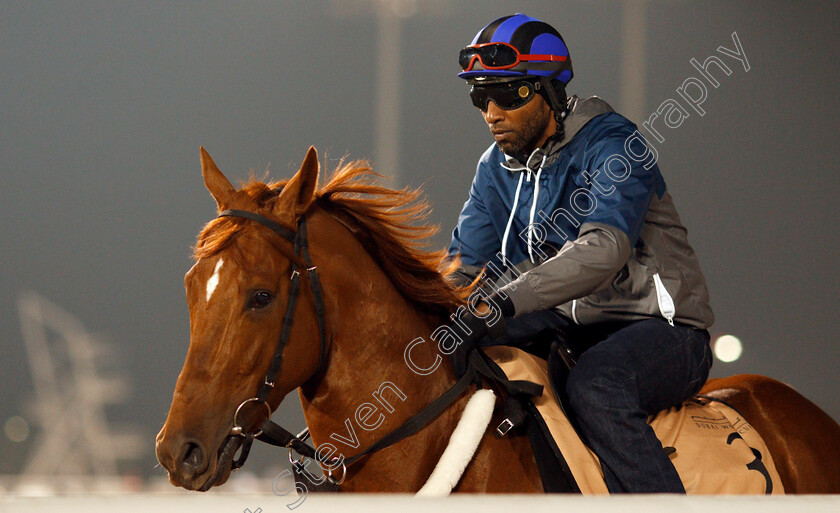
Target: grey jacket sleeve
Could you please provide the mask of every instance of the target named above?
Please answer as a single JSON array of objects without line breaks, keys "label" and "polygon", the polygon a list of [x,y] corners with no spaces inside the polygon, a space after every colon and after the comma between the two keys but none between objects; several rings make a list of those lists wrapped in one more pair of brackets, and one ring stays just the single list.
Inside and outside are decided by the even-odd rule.
[{"label": "grey jacket sleeve", "polygon": [[516,316],[551,308],[575,299],[585,296],[609,286],[618,271],[625,265],[631,254],[629,237],[622,231],[614,227],[600,223],[584,223],[576,240],[566,242],[557,254],[536,267],[522,274],[515,280],[501,288],[500,291],[509,296],[513,302]]}]

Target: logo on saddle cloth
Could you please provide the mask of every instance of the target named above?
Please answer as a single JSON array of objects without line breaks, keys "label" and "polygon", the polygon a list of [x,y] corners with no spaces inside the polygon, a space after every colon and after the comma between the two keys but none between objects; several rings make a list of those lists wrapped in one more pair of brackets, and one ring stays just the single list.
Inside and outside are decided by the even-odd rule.
[{"label": "logo on saddle cloth", "polygon": [[[680,406],[659,413],[648,420],[665,448],[674,448],[670,456],[688,494],[784,494],[783,486],[767,446],[755,429],[732,408],[716,401],[695,397]],[[547,426],[583,494],[608,494],[598,457],[582,442],[552,394],[545,361],[513,347],[493,346],[483,350],[498,364],[510,380],[527,380],[544,386],[542,396],[533,398],[533,402]]]}]

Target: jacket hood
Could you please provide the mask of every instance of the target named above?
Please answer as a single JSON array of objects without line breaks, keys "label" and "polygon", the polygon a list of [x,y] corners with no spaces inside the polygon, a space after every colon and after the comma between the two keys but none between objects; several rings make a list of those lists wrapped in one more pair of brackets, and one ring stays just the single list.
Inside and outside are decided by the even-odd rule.
[{"label": "jacket hood", "polygon": [[529,170],[534,173],[541,167],[549,166],[555,162],[559,156],[561,151],[589,121],[602,114],[613,112],[615,111],[608,103],[596,96],[582,99],[573,94],[569,99],[568,111],[563,121],[564,137],[560,140],[550,137],[545,146],[534,150],[530,155],[524,157],[525,163],[519,158],[505,154],[506,161],[503,166],[507,171],[516,172]]}]

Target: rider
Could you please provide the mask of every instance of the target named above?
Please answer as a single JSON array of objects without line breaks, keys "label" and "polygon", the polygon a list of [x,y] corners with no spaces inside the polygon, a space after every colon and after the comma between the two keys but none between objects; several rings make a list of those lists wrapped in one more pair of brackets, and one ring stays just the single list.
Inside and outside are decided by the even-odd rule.
[{"label": "rider", "polygon": [[708,327],[714,322],[704,278],[656,162],[656,151],[647,145],[635,126],[599,98],[567,97],[565,89],[573,74],[568,50],[560,34],[548,24],[520,13],[490,22],[460,53],[461,78],[467,79],[473,104],[478,108],[496,141],[481,156],[468,198],[460,214],[448,252],[461,260],[460,275],[470,281],[485,269],[485,283],[496,291],[485,303],[502,311],[509,333],[502,339],[490,340],[482,317],[467,311],[458,326],[470,326],[451,359],[459,374],[467,352],[477,343],[526,346],[544,337],[583,349],[558,395],[566,395],[572,419],[584,439],[600,458],[610,492],[685,492],[684,487],[665,450],[646,421],[648,416],[679,403],[696,393],[707,379],[711,362]]}]

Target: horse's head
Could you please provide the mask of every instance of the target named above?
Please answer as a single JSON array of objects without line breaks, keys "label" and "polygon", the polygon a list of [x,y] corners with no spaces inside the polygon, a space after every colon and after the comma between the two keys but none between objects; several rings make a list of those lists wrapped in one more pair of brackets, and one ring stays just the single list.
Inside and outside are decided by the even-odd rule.
[{"label": "horse's head", "polygon": [[[157,437],[156,452],[172,483],[190,489],[205,489],[226,482],[241,438],[231,435],[236,409],[243,404],[235,424],[252,433],[289,391],[299,386],[317,371],[320,353],[312,338],[318,331],[317,318],[309,300],[295,311],[290,335],[284,348],[280,377],[268,394],[266,401],[243,402],[255,396],[264,381],[282,329],[284,313],[289,297],[293,262],[300,262],[292,243],[257,223],[239,218],[221,217],[209,223],[201,233],[196,250],[196,262],[186,275],[185,283],[190,315],[190,343],[185,362],[175,388],[172,404],[165,424]],[[313,201],[319,166],[315,149],[311,147],[298,173],[284,185],[280,193],[263,184],[252,184],[240,190],[235,190],[202,147],[201,158],[204,182],[217,203],[220,212],[231,209],[248,211],[263,216],[293,232],[297,229],[297,222]],[[301,287],[301,297],[308,292]]]}]

